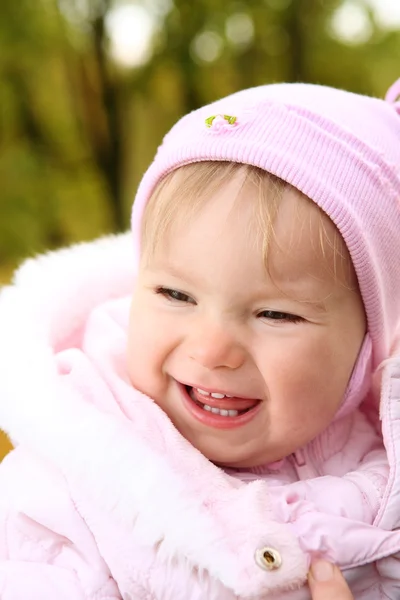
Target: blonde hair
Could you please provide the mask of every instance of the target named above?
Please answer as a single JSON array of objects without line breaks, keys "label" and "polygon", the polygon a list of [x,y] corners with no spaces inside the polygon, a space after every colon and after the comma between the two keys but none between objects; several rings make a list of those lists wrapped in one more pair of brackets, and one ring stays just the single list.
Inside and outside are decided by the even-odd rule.
[{"label": "blonde hair", "polygon": [[252,233],[252,237],[262,253],[267,270],[268,268],[268,251],[272,240],[279,245],[279,241],[275,234],[274,223],[279,209],[281,198],[286,190],[294,190],[299,200],[299,208],[302,203],[307,203],[312,213],[319,212],[319,247],[314,249],[326,263],[326,268],[337,278],[339,263],[342,271],[344,266],[346,273],[344,285],[350,289],[358,289],[357,281],[347,247],[338,230],[333,226],[334,236],[328,234],[328,228],[332,233],[332,226],[329,217],[311,200],[295,188],[281,179],[257,167],[251,165],[224,161],[203,161],[182,166],[166,175],[155,188],[146,206],[143,216],[141,234],[142,256],[151,257],[157,250],[173,226],[183,225],[189,222],[214,195],[227,183],[235,177],[241,182],[238,194],[245,184],[249,182],[256,186],[258,201],[255,211],[257,226],[257,231]]}]

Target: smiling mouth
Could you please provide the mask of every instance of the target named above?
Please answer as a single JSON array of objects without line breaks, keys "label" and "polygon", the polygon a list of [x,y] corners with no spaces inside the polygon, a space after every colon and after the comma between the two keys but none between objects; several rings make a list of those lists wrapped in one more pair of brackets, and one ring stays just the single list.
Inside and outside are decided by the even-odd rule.
[{"label": "smiling mouth", "polygon": [[189,386],[185,386],[188,395],[195,404],[204,411],[214,415],[217,415],[229,419],[241,416],[249,412],[261,403],[259,399],[248,399],[217,393],[210,393],[200,389]]}]

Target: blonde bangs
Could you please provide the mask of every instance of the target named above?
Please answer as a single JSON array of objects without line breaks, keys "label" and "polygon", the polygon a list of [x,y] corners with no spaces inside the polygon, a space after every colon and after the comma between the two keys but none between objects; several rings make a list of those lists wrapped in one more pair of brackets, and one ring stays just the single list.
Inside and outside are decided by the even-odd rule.
[{"label": "blonde bangs", "polygon": [[[340,233],[325,213],[309,198],[279,178],[255,166],[231,162],[203,161],[182,166],[168,174],[159,182],[148,202],[144,212],[141,231],[142,257],[145,261],[154,256],[173,228],[186,226],[215,194],[234,177],[238,178],[237,198],[246,183],[250,182],[257,190],[257,204],[254,208],[255,226],[248,232],[249,238],[263,257],[264,263],[268,272],[268,253],[272,240],[282,251],[274,227],[284,190],[294,190],[298,198],[300,208],[306,203],[309,208],[309,223],[299,222],[299,226],[308,226],[310,230],[315,227],[315,217],[317,212],[318,222],[318,243],[314,250],[325,264],[326,268],[336,279],[340,279],[348,289],[358,289],[357,281],[348,250]],[[283,250],[292,256],[290,247]]]},{"label": "blonde bangs", "polygon": [[141,234],[142,256],[152,256],[169,233],[172,227],[187,224],[215,194],[227,183],[233,178],[239,175],[241,184],[238,190],[238,196],[246,182],[251,181],[258,189],[258,205],[255,209],[257,217],[257,228],[259,235],[254,236],[254,230],[251,236],[257,240],[261,240],[261,251],[266,255],[270,240],[273,233],[273,222],[278,209],[279,201],[286,183],[261,169],[250,165],[228,162],[214,162],[206,161],[185,165],[171,172],[157,185],[146,206],[143,216]]}]

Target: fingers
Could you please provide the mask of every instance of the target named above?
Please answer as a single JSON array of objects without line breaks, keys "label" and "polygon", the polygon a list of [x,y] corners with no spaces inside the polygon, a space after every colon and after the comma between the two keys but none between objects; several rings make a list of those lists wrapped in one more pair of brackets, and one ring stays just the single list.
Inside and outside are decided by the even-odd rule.
[{"label": "fingers", "polygon": [[324,560],[319,560],[312,564],[308,579],[312,597],[313,600],[355,600],[346,582],[339,569],[335,566]]}]

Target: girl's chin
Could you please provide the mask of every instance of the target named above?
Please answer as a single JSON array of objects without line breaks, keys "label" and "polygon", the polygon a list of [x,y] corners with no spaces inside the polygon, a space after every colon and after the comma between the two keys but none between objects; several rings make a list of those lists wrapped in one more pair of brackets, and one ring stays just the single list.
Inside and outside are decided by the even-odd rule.
[{"label": "girl's chin", "polygon": [[206,458],[211,462],[222,469],[226,468],[237,469],[248,469],[265,466],[271,463],[276,469],[283,460],[276,460],[270,459],[267,455],[263,456],[259,454],[245,453],[240,450],[240,444],[229,447],[224,441],[220,444],[206,443],[204,439],[200,440],[190,434],[186,435],[181,431],[182,435]]}]

